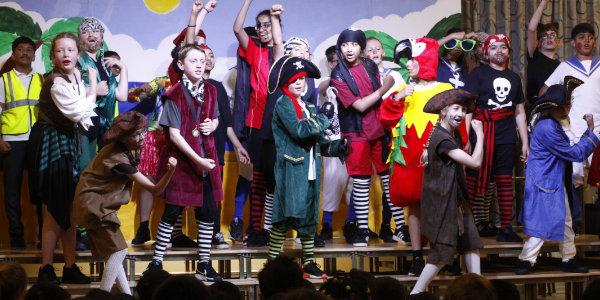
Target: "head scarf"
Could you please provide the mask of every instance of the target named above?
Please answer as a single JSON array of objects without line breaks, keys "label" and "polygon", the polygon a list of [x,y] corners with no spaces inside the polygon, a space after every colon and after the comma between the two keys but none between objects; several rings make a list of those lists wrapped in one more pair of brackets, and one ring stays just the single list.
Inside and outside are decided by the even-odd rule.
[{"label": "head scarf", "polygon": [[503,34],[495,34],[497,35],[489,36],[485,41],[483,47],[484,55],[487,55],[487,52],[490,45],[497,42],[504,42],[507,47],[512,50],[512,46],[510,38],[509,38]]},{"label": "head scarf", "polygon": [[[350,29],[346,29],[339,34],[336,46],[336,52],[338,59],[338,64],[336,68],[339,68],[340,72],[346,83],[354,95],[358,96],[360,94],[357,85],[346,64],[341,54],[341,44],[351,42],[356,42],[363,50],[366,46],[366,37],[363,31],[359,29],[351,28]],[[377,78],[369,75],[369,71],[365,70],[369,76],[374,90],[379,89],[379,82],[377,82]],[[357,58],[362,61],[362,57]]]},{"label": "head scarf", "polygon": [[283,48],[284,46],[284,53],[285,55],[289,55],[294,48],[298,46],[303,46],[309,49],[310,51],[310,46],[307,40],[302,38],[296,37],[292,37],[284,43]]},{"label": "head scarf", "polygon": [[[78,27],[78,34],[80,35],[90,30],[94,32],[100,32],[102,35],[102,43],[99,49],[99,54],[98,52],[99,60],[104,63],[104,45],[103,36],[105,31],[104,27],[98,19],[93,17],[88,17],[81,22]],[[105,73],[110,76],[109,69],[102,63],[102,67]]]}]

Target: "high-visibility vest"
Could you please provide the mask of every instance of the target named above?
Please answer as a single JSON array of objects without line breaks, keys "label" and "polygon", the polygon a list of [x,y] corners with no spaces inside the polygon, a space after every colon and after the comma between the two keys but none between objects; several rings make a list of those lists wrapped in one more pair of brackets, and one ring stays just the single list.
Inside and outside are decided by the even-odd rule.
[{"label": "high-visibility vest", "polygon": [[15,135],[27,133],[37,120],[39,96],[42,88],[43,77],[37,72],[32,78],[29,86],[28,93],[25,89],[18,78],[14,70],[12,70],[2,75],[5,87],[6,101],[1,116],[2,125],[1,130],[2,135]]}]

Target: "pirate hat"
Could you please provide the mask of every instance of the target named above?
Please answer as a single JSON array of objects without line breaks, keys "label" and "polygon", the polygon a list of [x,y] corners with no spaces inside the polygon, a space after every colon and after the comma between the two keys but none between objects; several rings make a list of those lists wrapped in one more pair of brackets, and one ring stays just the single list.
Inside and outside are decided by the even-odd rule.
[{"label": "pirate hat", "polygon": [[442,109],[450,105],[454,104],[458,104],[463,105],[467,107],[467,112],[470,113],[474,111],[475,107],[475,100],[477,99],[477,95],[466,91],[461,89],[451,89],[439,93],[434,96],[428,101],[423,109],[425,113],[439,114]]},{"label": "pirate hat", "polygon": [[284,55],[274,63],[270,70],[268,80],[268,90],[269,94],[272,94],[287,83],[296,79],[302,76],[306,76],[312,78],[320,78],[321,74],[318,68],[311,62],[298,57]]},{"label": "pirate hat", "polygon": [[570,103],[571,99],[571,95],[574,89],[579,86],[584,82],[574,77],[570,76],[566,76],[564,81],[564,85],[558,84],[550,86],[544,94],[531,106],[531,110],[529,114],[530,118],[535,114],[551,108],[556,107],[562,106]]}]

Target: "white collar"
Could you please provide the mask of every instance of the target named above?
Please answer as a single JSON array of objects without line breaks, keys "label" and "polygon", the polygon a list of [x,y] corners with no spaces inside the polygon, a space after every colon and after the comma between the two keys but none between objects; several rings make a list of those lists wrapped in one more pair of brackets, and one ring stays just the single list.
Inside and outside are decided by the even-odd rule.
[{"label": "white collar", "polygon": [[13,69],[17,76],[19,76],[32,77],[35,73],[36,72],[32,69],[30,73],[24,73],[20,72],[15,68],[13,68]]}]

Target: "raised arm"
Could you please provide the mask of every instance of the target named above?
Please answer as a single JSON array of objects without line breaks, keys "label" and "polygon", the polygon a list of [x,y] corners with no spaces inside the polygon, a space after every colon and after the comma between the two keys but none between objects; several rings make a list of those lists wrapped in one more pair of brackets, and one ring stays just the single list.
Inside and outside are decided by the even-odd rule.
[{"label": "raised arm", "polygon": [[236,37],[239,43],[239,45],[244,52],[247,50],[248,43],[249,41],[249,37],[244,30],[244,22],[246,18],[249,7],[253,0],[245,0],[236,18],[233,26],[233,30]]},{"label": "raised arm", "polygon": [[534,53],[537,47],[537,37],[536,35],[537,27],[541,19],[543,12],[549,1],[550,0],[542,0],[533,15],[528,25],[527,30],[527,48],[529,57],[533,57],[533,53]]},{"label": "raised arm", "polygon": [[441,38],[442,39],[437,40],[439,46],[442,47],[444,44],[453,39],[463,40],[465,38],[466,34],[465,32],[453,32],[455,33],[451,33],[446,36]]},{"label": "raised arm", "polygon": [[271,6],[270,12],[271,26],[273,41],[273,45],[274,61],[275,61],[284,55],[282,32],[280,21],[280,16],[284,10],[282,4],[275,4]]},{"label": "raised arm", "polygon": [[116,88],[115,94],[116,100],[120,102],[124,102],[128,100],[128,94],[129,96],[128,87],[128,70],[126,64],[122,61],[113,57],[105,57],[104,62],[108,70],[114,65],[118,66],[121,70],[118,84]]},{"label": "raised arm", "polygon": [[185,37],[184,44],[194,44],[197,35],[207,15],[214,10],[217,5],[217,0],[210,0],[204,5],[202,1],[195,1],[192,7],[192,10],[188,24],[188,29],[192,28],[195,30],[188,30]]}]

